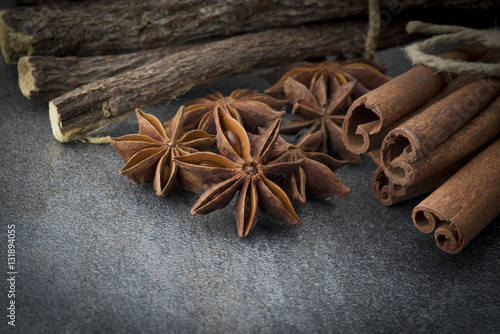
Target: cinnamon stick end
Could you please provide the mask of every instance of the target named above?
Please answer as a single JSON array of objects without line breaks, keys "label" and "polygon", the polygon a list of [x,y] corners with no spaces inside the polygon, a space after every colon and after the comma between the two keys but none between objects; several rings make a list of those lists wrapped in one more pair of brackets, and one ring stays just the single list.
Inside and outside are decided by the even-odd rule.
[{"label": "cinnamon stick end", "polygon": [[415,227],[424,233],[431,233],[441,224],[442,220],[438,218],[436,214],[432,212],[428,209],[417,206],[413,211],[412,216]]},{"label": "cinnamon stick end", "polygon": [[415,161],[415,144],[413,139],[411,133],[407,133],[403,130],[399,129],[394,129],[386,135],[381,145],[380,154],[382,164],[393,181],[402,185],[409,185],[413,183],[414,179],[414,174],[412,169],[407,162]]},{"label": "cinnamon stick end", "polygon": [[367,103],[366,95],[359,98],[352,104],[347,113],[342,128],[342,138],[347,149],[354,154],[362,154],[377,148],[377,143],[370,142],[370,135],[379,131],[382,125],[380,114],[377,107]]},{"label": "cinnamon stick end", "polygon": [[372,189],[378,201],[382,204],[386,206],[390,206],[394,204],[392,195],[390,191],[389,185],[389,181],[382,168],[379,166],[374,173],[371,181]]},{"label": "cinnamon stick end", "polygon": [[0,48],[5,61],[8,64],[16,64],[20,57],[24,55],[31,55],[34,51],[33,45],[35,40],[32,36],[28,36],[20,32],[15,30],[6,23],[3,17],[7,12],[7,10],[0,10]]},{"label": "cinnamon stick end", "polygon": [[30,63],[30,57],[23,56],[19,59],[18,66],[18,76],[19,86],[21,91],[23,95],[29,99],[32,99],[34,94],[40,90],[36,86],[36,81],[33,75],[33,68]]},{"label": "cinnamon stick end", "polygon": [[446,222],[437,229],[434,234],[437,246],[443,251],[451,254],[455,254],[459,252],[463,249],[464,245],[463,239],[460,236],[459,232],[455,226],[448,222]]}]

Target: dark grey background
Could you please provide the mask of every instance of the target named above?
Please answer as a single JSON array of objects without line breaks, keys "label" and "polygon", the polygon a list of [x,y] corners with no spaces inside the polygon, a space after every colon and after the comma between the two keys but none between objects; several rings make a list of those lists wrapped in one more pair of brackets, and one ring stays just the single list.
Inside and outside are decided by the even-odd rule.
[{"label": "dark grey background", "polygon": [[[124,164],[110,145],[95,145],[77,142],[61,144],[52,137],[46,102],[26,100],[17,87],[17,68],[0,61],[0,267],[2,271],[0,289],[0,332],[41,333],[415,333],[500,333],[500,226],[498,217],[458,255],[445,254],[436,247],[432,236],[420,233],[411,222],[411,210],[422,198],[388,208],[378,203],[370,188],[370,178],[376,166],[365,156],[362,165],[350,165],[338,170],[337,175],[353,191],[348,197],[311,201],[297,210],[304,224],[290,228],[260,213],[257,225],[249,237],[238,239],[231,206],[207,216],[191,216],[190,209],[200,195],[177,190],[167,198],[156,197],[151,185],[136,186],[117,172]],[[224,79],[194,89],[170,104],[163,103],[144,109],[163,120],[169,119],[186,100],[220,91],[225,95],[238,88],[265,89],[269,85],[254,73]],[[7,224],[15,224],[17,253],[16,310],[16,330],[7,326]],[[388,66],[388,74],[397,75],[410,67],[401,50],[395,48],[378,53],[378,58]],[[115,136],[137,132],[137,125],[132,118],[107,130]]]}]

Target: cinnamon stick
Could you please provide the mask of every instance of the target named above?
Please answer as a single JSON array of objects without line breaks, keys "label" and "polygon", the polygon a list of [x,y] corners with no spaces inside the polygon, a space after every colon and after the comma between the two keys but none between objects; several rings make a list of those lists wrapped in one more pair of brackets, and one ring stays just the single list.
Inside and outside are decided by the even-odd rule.
[{"label": "cinnamon stick", "polygon": [[[356,154],[364,153],[379,148],[383,140],[394,124],[399,120],[415,111],[429,101],[445,87],[452,75],[445,73],[437,73],[430,68],[420,65],[413,68],[376,89],[364,95],[353,102],[346,115],[342,130],[342,137],[347,149]],[[485,52],[475,46],[464,47],[441,55],[442,58],[457,59],[469,61],[479,58]]]},{"label": "cinnamon stick", "polygon": [[[382,156],[382,163],[385,170],[389,172],[389,178],[400,184],[407,185],[423,180],[446,169],[451,165],[479,149],[497,135],[500,131],[500,97],[498,97],[482,111],[427,154],[423,154],[417,145],[419,140],[426,139],[433,139],[432,134],[425,137],[425,131],[410,130],[415,128],[415,124],[424,125],[420,115],[414,118],[408,127],[403,128],[408,132],[399,132],[400,127],[394,130],[396,134],[403,133],[402,137],[409,137],[413,144],[408,147],[404,146],[401,156],[397,157],[394,152],[397,148],[389,146],[392,132],[386,137],[381,151],[386,153]],[[441,132],[443,137],[447,136],[446,132],[451,132],[457,123],[450,124],[450,128],[436,130]],[[449,117],[449,109],[441,108],[440,114]],[[433,123],[443,122],[439,118],[433,116]],[[473,109],[469,108],[463,112],[467,113]],[[393,141],[393,146],[401,142]],[[450,116],[451,121],[456,119]],[[454,94],[449,97],[454,99]],[[440,103],[435,107],[441,107]],[[415,159],[410,158],[417,155]],[[481,97],[486,98],[486,94]]]},{"label": "cinnamon stick", "polygon": [[382,166],[379,166],[374,173],[371,182],[372,189],[376,197],[380,203],[386,206],[390,206],[431,192],[435,190],[453,175],[464,163],[459,163],[447,170],[434,174],[420,182],[417,182],[410,185],[404,185],[398,184],[388,178]]},{"label": "cinnamon stick", "polygon": [[[54,137],[63,142],[83,137],[91,131],[121,119],[136,109],[178,96],[192,87],[226,76],[253,71],[260,68],[284,64],[310,57],[320,57],[330,55],[361,52],[364,45],[352,43],[352,36],[358,33],[366,23],[362,20],[294,27],[280,28],[228,38],[217,42],[206,44],[173,54],[149,65],[80,87],[49,102],[49,111]],[[379,48],[385,48],[400,43],[405,36],[404,29],[405,24],[394,22],[380,33]]]},{"label": "cinnamon stick", "polygon": [[449,253],[458,253],[482,230],[500,213],[500,162],[500,138],[498,138],[481,152],[427,198],[414,208],[412,215],[413,221],[416,227],[425,232],[432,231],[437,226],[441,224],[434,232],[437,245],[442,250]]},{"label": "cinnamon stick", "polygon": [[177,45],[173,45],[151,50],[144,50],[125,54],[115,55],[80,57],[71,56],[67,57],[41,56],[22,56],[18,63],[18,69],[19,85],[22,93],[26,98],[48,101],[86,84],[120,74],[154,62],[172,54],[203,44],[202,42],[196,42]]}]

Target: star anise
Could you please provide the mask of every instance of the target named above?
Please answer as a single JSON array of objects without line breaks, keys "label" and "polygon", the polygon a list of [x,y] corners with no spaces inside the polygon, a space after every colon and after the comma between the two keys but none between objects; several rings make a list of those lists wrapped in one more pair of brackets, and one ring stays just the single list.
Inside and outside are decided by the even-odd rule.
[{"label": "star anise", "polygon": [[304,137],[297,144],[291,144],[287,142],[281,137],[278,138],[272,156],[272,162],[293,162],[303,160],[302,164],[297,170],[290,174],[283,176],[282,180],[283,188],[294,204],[299,205],[306,203],[306,197],[319,199],[332,196],[339,197],[348,195],[351,190],[341,182],[333,172],[342,166],[347,162],[337,160],[327,154],[316,152],[321,142],[321,134],[319,131]]},{"label": "star anise", "polygon": [[360,157],[348,151],[343,142],[342,137],[342,124],[344,120],[346,112],[351,103],[351,94],[356,84],[356,81],[352,81],[341,86],[333,93],[329,96],[327,78],[322,75],[317,79],[312,82],[310,90],[305,86],[292,78],[288,78],[284,87],[287,98],[293,105],[292,113],[302,117],[284,122],[280,132],[287,134],[293,134],[304,128],[308,129],[304,136],[315,132],[320,131],[322,135],[321,146],[321,152],[325,153],[330,152],[335,152],[342,158],[349,162],[356,163],[361,163]]},{"label": "star anise", "polygon": [[356,98],[376,88],[390,80],[391,78],[383,74],[376,65],[357,59],[349,59],[347,60],[325,61],[317,63],[305,62],[298,62],[276,70],[272,73],[262,76],[272,82],[276,82],[276,78],[280,78],[274,85],[266,90],[265,93],[275,96],[282,96],[284,93],[284,87],[286,80],[290,77],[301,83],[307,87],[310,87],[311,83],[322,75],[328,79],[330,89],[329,93],[330,95],[337,86],[346,84],[348,82],[357,81],[352,95]]},{"label": "star anise", "polygon": [[302,224],[286,194],[280,187],[270,180],[268,176],[291,173],[299,167],[302,161],[290,162],[281,162],[270,164],[268,162],[279,134],[281,119],[275,120],[267,130],[253,142],[251,142],[244,128],[234,119],[218,107],[214,112],[214,119],[217,132],[217,144],[220,154],[209,152],[200,152],[180,157],[174,159],[177,164],[197,176],[206,183],[215,184],[203,194],[191,210],[192,214],[207,214],[228,205],[236,193],[239,191],[234,212],[239,237],[246,237],[255,225],[257,220],[257,206],[261,211],[289,224]]},{"label": "star anise", "polygon": [[232,117],[240,122],[248,132],[254,131],[259,127],[263,127],[267,128],[275,119],[282,118],[285,113],[282,109],[286,106],[287,101],[276,99],[268,95],[259,93],[248,89],[239,89],[234,91],[226,98],[219,92],[209,95],[204,98],[200,98],[192,100],[186,103],[184,128],[191,129],[197,128],[213,134],[216,132],[213,114],[216,108],[220,107],[226,110]]},{"label": "star anise", "polygon": [[126,164],[119,172],[135,183],[140,184],[154,182],[154,188],[158,196],[165,196],[171,192],[176,180],[179,186],[187,190],[200,191],[207,187],[190,173],[181,169],[173,162],[173,158],[195,152],[199,149],[203,150],[211,147],[215,141],[215,137],[201,130],[192,130],[182,135],[184,107],[181,107],[173,118],[169,126],[165,128],[155,116],[145,113],[139,109],[135,109],[139,125],[139,134],[132,134],[110,139],[110,144],[120,155]]}]

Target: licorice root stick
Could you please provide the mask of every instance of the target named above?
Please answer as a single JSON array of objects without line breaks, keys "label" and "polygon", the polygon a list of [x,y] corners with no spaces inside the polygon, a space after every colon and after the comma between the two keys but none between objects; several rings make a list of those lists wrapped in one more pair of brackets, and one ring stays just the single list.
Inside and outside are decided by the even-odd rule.
[{"label": "licorice root stick", "polygon": [[[220,41],[208,43],[171,55],[151,64],[105,79],[80,87],[49,102],[49,113],[54,136],[60,141],[65,142],[79,138],[83,139],[92,131],[122,119],[136,109],[173,98],[187,91],[194,86],[210,82],[219,78],[254,71],[261,68],[284,64],[310,57],[323,57],[330,55],[360,52],[363,46],[352,43],[351,36],[357,34],[364,25],[364,21],[360,20],[272,29],[228,38]],[[404,28],[404,22],[394,23],[388,29],[382,30],[379,39],[379,48],[389,47],[399,42]]]}]

